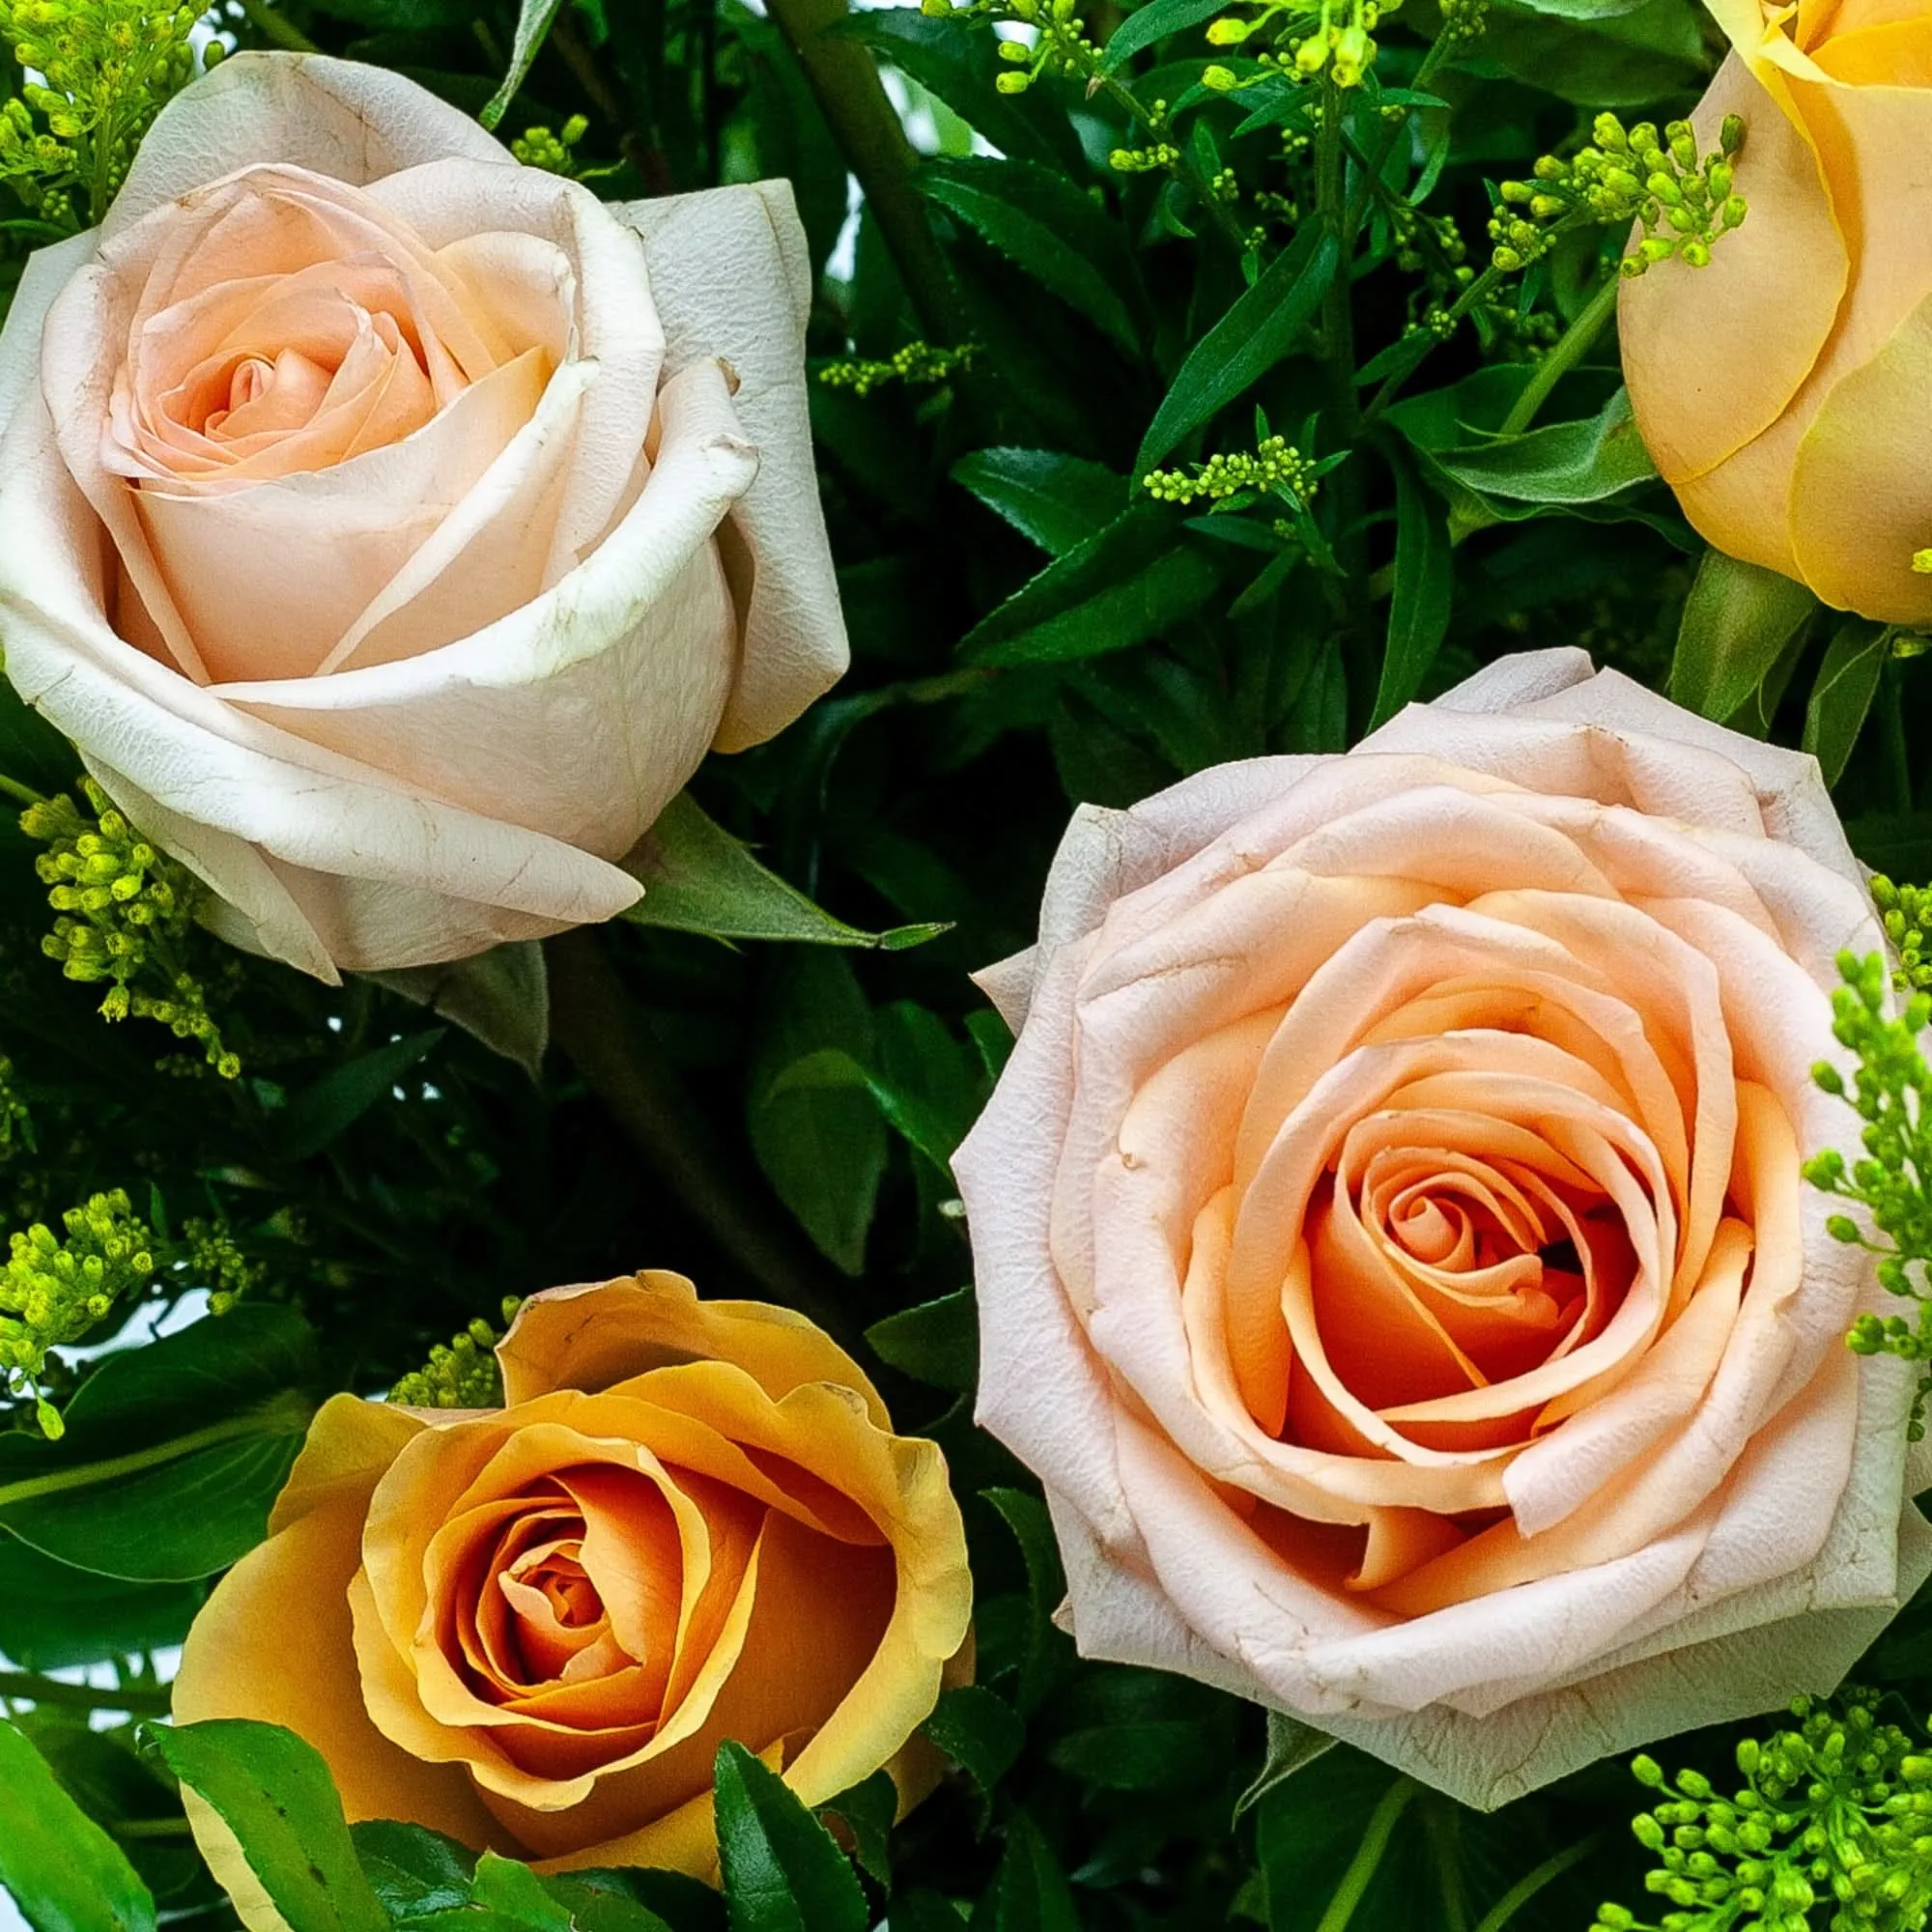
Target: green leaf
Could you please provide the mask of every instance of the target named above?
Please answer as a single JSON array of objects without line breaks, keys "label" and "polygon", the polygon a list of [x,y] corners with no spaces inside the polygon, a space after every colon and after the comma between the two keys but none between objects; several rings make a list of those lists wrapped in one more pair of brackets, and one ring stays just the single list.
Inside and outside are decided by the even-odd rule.
[{"label": "green leaf", "polygon": [[306,1323],[289,1308],[245,1303],[225,1316],[207,1318],[174,1336],[106,1358],[68,1406],[66,1434],[55,1443],[16,1433],[0,1438],[0,1526],[46,1555],[104,1575],[143,1581],[184,1581],[225,1568],[263,1538],[270,1505],[282,1486],[313,1413],[314,1348]]},{"label": "green leaf", "polygon": [[1145,437],[1136,459],[1135,474],[1142,474],[1158,465],[1186,436],[1246,391],[1287,355],[1314,316],[1337,271],[1339,253],[1335,238],[1317,223],[1306,223],[1297,238],[1191,350]]},{"label": "green leaf", "polygon": [[1052,451],[1002,447],[976,451],[953,465],[952,478],[1051,556],[1059,557],[1096,534],[1121,513],[1128,498],[1128,481],[1100,465]]},{"label": "green leaf", "polygon": [[1404,452],[1391,452],[1397,501],[1397,531],[1393,590],[1381,670],[1371,727],[1386,722],[1415,696],[1438,653],[1448,629],[1454,587],[1453,560],[1445,511],[1439,499],[1421,483],[1414,461]]},{"label": "green leaf", "polygon": [[1723,721],[1739,710],[1765,678],[1798,632],[1819,606],[1807,587],[1778,574],[1714,549],[1707,551],[1685,606],[1668,680],[1668,695],[1676,701],[1709,719]]},{"label": "green leaf", "polygon": [[1102,71],[1116,73],[1129,59],[1158,41],[1201,23],[1225,11],[1224,0],[1151,0],[1132,13],[1106,42]]},{"label": "green leaf", "polygon": [[490,1050],[518,1064],[536,1080],[548,1043],[549,1012],[547,971],[541,945],[535,941],[507,942],[461,961],[368,973],[363,976],[464,1029]]},{"label": "green leaf", "polygon": [[1103,1723],[1068,1732],[1056,1741],[1049,1754],[1056,1767],[1095,1789],[1144,1792],[1174,1791],[1213,1780],[1221,1769],[1218,1740],[1192,1719],[1176,1719]]},{"label": "green leaf", "polygon": [[1002,1696],[982,1686],[960,1686],[942,1691],[934,1710],[922,1727],[923,1734],[949,1758],[965,1771],[982,1794],[982,1830],[993,1791],[1017,1757],[1025,1740],[1025,1723]]},{"label": "green leaf", "polygon": [[972,1918],[973,1932],[1080,1932],[1080,1918],[1067,1880],[1054,1852],[1033,1820],[1023,1812],[1015,1814],[1009,1829],[1007,1847],[992,1887]]},{"label": "green leaf", "polygon": [[754,1154],[779,1194],[825,1255],[848,1274],[860,1274],[886,1157],[886,1134],[878,1104],[863,1085],[828,1085],[818,1076],[830,1052],[860,1069],[872,1058],[872,1016],[850,968],[839,954],[813,951],[793,954],[780,980],[752,1072],[748,1125]]},{"label": "green leaf", "polygon": [[340,1065],[293,1096],[275,1121],[275,1151],[283,1159],[301,1160],[321,1151],[381,1101],[388,1097],[403,1075],[423,1060],[444,1037],[445,1029],[434,1028],[391,1041]]},{"label": "green leaf", "polygon": [[1628,12],[1602,11],[1557,18],[1499,0],[1489,14],[1480,51],[1519,79],[1571,102],[1591,108],[1641,107],[1676,91],[1695,92],[1706,76],[1696,9],[1686,0],[1649,0]]},{"label": "green leaf", "polygon": [[1135,503],[1101,531],[1057,558],[974,628],[958,647],[967,663],[1005,666],[1039,665],[1090,658],[1145,643],[1200,610],[1218,582],[1215,564],[1187,539],[1175,518],[1154,504]]},{"label": "green leaf", "polygon": [[1021,159],[934,157],[922,166],[916,179],[924,195],[962,220],[1042,287],[1099,327],[1131,354],[1137,352],[1139,333],[1129,304],[1137,298],[1123,231],[1059,169]]},{"label": "green leaf", "polygon": [[1267,1714],[1266,1754],[1262,1770],[1236,1800],[1234,1816],[1236,1820],[1292,1776],[1329,1750],[1337,1741],[1287,1713],[1271,1710]]},{"label": "green leaf", "polygon": [[885,1932],[965,1932],[966,1921],[958,1908],[937,1893],[927,1890],[917,1890],[895,1897],[885,1922]]},{"label": "green leaf", "polygon": [[[569,1910],[575,1932],[672,1932],[669,1922],[627,1887],[621,1890],[602,1881],[616,1881],[621,1874],[576,1874],[547,1878],[543,1884],[548,1894]],[[651,1879],[675,1881],[680,1875],[668,1873],[647,1874]],[[680,1929],[692,1924],[690,1920],[679,1919]]]},{"label": "green leaf", "polygon": [[0,1719],[0,1896],[10,1894],[35,1932],[151,1932],[157,1922],[154,1898],[113,1840],[68,1795],[40,1752],[16,1726]]},{"label": "green leaf", "polygon": [[968,1288],[881,1319],[866,1330],[867,1342],[885,1363],[919,1381],[956,1392],[969,1392],[977,1382],[979,1352],[976,1302],[973,1290]]},{"label": "green leaf", "polygon": [[1056,1540],[1044,1502],[1028,1492],[1006,1488],[990,1488],[981,1492],[1003,1518],[1018,1542],[1028,1575],[1029,1619],[1020,1666],[1016,1702],[1023,1717],[1036,1710],[1065,1666],[1071,1649],[1069,1640],[1053,1625],[1052,1616],[1066,1591]]},{"label": "green leaf", "polygon": [[44,1671],[131,1656],[180,1643],[204,1596],[200,1588],[188,1583],[141,1583],[104,1576],[56,1560],[13,1536],[0,1533],[0,1654],[26,1670]]},{"label": "green leaf", "polygon": [[326,1763],[310,1745],[280,1726],[235,1719],[218,1719],[182,1726],[151,1726],[147,1736],[168,1768],[213,1810],[292,1932],[388,1932],[389,1920],[360,1866]]},{"label": "green leaf", "polygon": [[1461,484],[1483,495],[1534,504],[1593,503],[1658,475],[1636,428],[1627,390],[1619,388],[1594,418],[1549,425],[1471,447],[1435,452],[1435,465]]},{"label": "green leaf", "polygon": [[399,1923],[436,1912],[462,1908],[469,1901],[477,1854],[458,1841],[422,1827],[394,1821],[363,1821],[350,1827],[353,1845],[364,1874],[388,1916]]},{"label": "green leaf", "polygon": [[997,91],[997,70],[982,40],[954,21],[928,17],[910,7],[863,11],[829,30],[838,35],[860,40],[932,94],[1005,155],[1036,160],[1072,170],[1086,166],[1077,136],[1064,115],[1046,114]]},{"label": "green leaf", "polygon": [[818,1807],[819,1819],[829,1823],[836,1819],[851,1837],[855,1857],[866,1871],[883,1888],[891,1888],[890,1833],[897,1818],[899,1800],[897,1787],[890,1773],[882,1769]]},{"label": "green leaf", "polygon": [[[1257,1860],[1263,1875],[1269,1932],[1326,1932],[1325,1915],[1334,1892],[1360,1847],[1377,1810],[1398,1780],[1393,1770],[1356,1751],[1340,1749],[1324,1759],[1320,1777],[1279,1781],[1257,1807]],[[1361,1932],[1378,1923],[1364,1915],[1357,1922]]]},{"label": "green leaf", "polygon": [[477,1863],[470,1895],[475,1904],[503,1914],[531,1932],[577,1932],[571,1910],[550,1895],[544,1884],[528,1866],[485,1850]]},{"label": "green leaf", "polygon": [[1863,725],[1890,649],[1891,634],[1888,627],[1854,617],[1842,623],[1830,640],[1807,701],[1802,748],[1818,758],[1827,785],[1835,786],[1844,772]]},{"label": "green leaf", "polygon": [[686,793],[668,805],[630,859],[631,867],[645,888],[644,897],[622,916],[633,923],[732,940],[790,941],[809,945],[900,950],[921,944],[948,928],[941,923],[906,925],[880,933],[867,933],[828,915],[804,895],[758,863],[749,847],[712,821]]},{"label": "green leaf", "polygon": [[40,792],[50,795],[73,787],[81,760],[69,741],[20,697],[10,682],[0,674],[0,774]]},{"label": "green leaf", "polygon": [[502,83],[477,117],[485,128],[494,130],[524,82],[562,5],[562,0],[521,0],[508,67]]},{"label": "green leaf", "polygon": [[780,1776],[741,1745],[728,1741],[720,1747],[714,1769],[714,1799],[721,1863],[732,1932],[867,1932],[869,1918],[863,1891],[848,1861],[825,1827],[815,1819]]}]

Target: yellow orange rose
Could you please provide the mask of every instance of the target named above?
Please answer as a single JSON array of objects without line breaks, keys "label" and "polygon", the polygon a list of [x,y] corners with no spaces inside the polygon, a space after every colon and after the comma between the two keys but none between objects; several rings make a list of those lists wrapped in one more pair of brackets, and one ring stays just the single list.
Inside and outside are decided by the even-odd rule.
[{"label": "yellow orange rose", "polygon": [[1489,1805],[1632,1744],[1832,1687],[1932,1562],[1902,1477],[1910,1370],[1852,1355],[1845,1330],[1874,1290],[1866,1256],[1829,1237],[1826,1198],[1802,1180],[1801,1154],[1854,1139],[1857,1119],[1811,1079],[1832,1041],[1835,952],[1884,941],[1812,760],[1711,725],[1569,649],[1506,659],[1431,705],[1411,707],[1347,756],[1264,758],[1208,771],[1126,812],[1083,812],[1050,875],[1037,949],[984,978],[1019,1035],[1000,1088],[955,1161],[972,1233],[983,1339],[980,1418],[1043,1478],[1067,1566],[1072,1632],[1086,1654],[1179,1669],[1306,1718],[1471,1803]]},{"label": "yellow orange rose", "polygon": [[1932,623],[1932,580],[1911,566],[1932,538],[1932,8],[1922,0],[1804,0],[1792,7],[1748,0],[1708,0],[1734,47],[1692,120],[1707,150],[1726,114],[1742,115],[1747,133],[1736,179],[1750,213],[1699,270],[1669,264],[1623,286],[1618,318],[1629,388],[1644,441],[1693,525],[1716,547],[1806,582],[1824,602],[1891,623]]},{"label": "yellow orange rose", "polygon": [[[914,1739],[967,1634],[971,1597],[961,1523],[936,1446],[900,1436],[858,1365],[802,1316],[759,1303],[700,1301],[680,1276],[652,1273],[533,1296],[501,1345],[503,1409],[439,1413],[337,1397],[322,1409],[272,1516],[270,1538],[224,1578],[190,1633],[173,1694],[178,1721],[241,1717],[283,1724],[327,1760],[351,1819],[400,1818],[552,1869],[639,1863],[710,1876],[717,1857],[709,1796],[712,1758],[726,1738],[760,1752],[806,1803],[820,1803],[886,1766],[912,1803],[926,1760]],[[200,1820],[211,1862],[232,1864],[221,1831]]]}]

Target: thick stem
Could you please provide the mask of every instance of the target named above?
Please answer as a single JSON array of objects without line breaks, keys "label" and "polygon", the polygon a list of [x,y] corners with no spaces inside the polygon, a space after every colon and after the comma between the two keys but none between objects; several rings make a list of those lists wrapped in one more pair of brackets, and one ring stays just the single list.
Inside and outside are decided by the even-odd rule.
[{"label": "thick stem", "polygon": [[1527,428],[1555,386],[1592,346],[1615,309],[1621,277],[1613,271],[1552,347],[1546,354],[1501,425],[1500,436],[1518,435]]},{"label": "thick stem", "polygon": [[867,46],[831,31],[849,14],[845,0],[769,0],[768,10],[794,51],[900,273],[923,332],[936,343],[956,344],[964,338],[957,303],[946,265],[913,178],[917,157]]},{"label": "thick stem", "polygon": [[1473,1932],[1500,1932],[1523,1906],[1546,1886],[1600,1848],[1607,1835],[1600,1832],[1568,1846],[1535,1868],[1500,1898],[1477,1924]]},{"label": "thick stem", "polygon": [[147,1686],[112,1688],[73,1683],[35,1673],[0,1670],[0,1704],[23,1702],[43,1706],[100,1711],[125,1711],[133,1716],[166,1717],[170,1710],[170,1694],[164,1687]]},{"label": "thick stem", "polygon": [[793,1235],[760,1183],[724,1148],[651,1036],[646,1018],[626,993],[602,938],[594,929],[581,928],[545,941],[551,998],[551,1036],[679,1205],[698,1222],[730,1259],[772,1298],[800,1309],[849,1348],[857,1336],[823,1264]]},{"label": "thick stem", "polygon": [[1892,810],[1903,814],[1913,810],[1914,795],[1911,760],[1903,714],[1900,660],[1890,656],[1882,665],[1879,691],[1879,706],[1883,734],[1884,759]]},{"label": "thick stem", "polygon": [[252,25],[271,43],[286,50],[300,52],[316,52],[320,50],[315,43],[267,0],[241,0],[243,14]]}]

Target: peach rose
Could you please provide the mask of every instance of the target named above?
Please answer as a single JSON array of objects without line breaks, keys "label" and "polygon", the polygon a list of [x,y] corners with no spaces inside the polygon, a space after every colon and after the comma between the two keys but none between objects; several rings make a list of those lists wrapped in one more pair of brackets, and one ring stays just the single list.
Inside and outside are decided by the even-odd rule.
[{"label": "peach rose", "polygon": [[1618,311],[1625,370],[1640,434],[1692,524],[1716,547],[1805,582],[1826,603],[1890,623],[1932,624],[1932,580],[1911,566],[1932,538],[1932,5],[1925,0],[1804,0],[1776,7],[1759,0],[1706,0],[1734,47],[1692,119],[1707,152],[1727,113],[1744,117],[1747,134],[1735,178],[1750,215],[1695,272],[1667,266],[1623,285]]},{"label": "peach rose", "polygon": [[1083,810],[1052,869],[1037,948],[984,977],[1019,1038],[994,1100],[956,1158],[976,1256],[982,1334],[980,1421],[1042,1476],[1067,1565],[1072,1631],[1087,1655],[1175,1668],[1303,1717],[1475,1804],[1490,1805],[1634,1742],[1831,1686],[1932,1564],[1932,1535],[1901,1492],[1911,1370],[1852,1355],[1844,1332],[1875,1290],[1864,1255],[1827,1236],[1827,1200],[1801,1180],[1801,1154],[1852,1139],[1852,1112],[1815,1089],[1839,949],[1879,950],[1884,940],[1812,760],[1710,725],[1569,649],[1505,659],[1435,703],[1411,707],[1347,756],[1267,758],[1212,769],[1125,812]]},{"label": "peach rose", "polygon": [[[553,1869],[635,1864],[713,1875],[712,1759],[727,1738],[757,1751],[808,1804],[820,1804],[885,1766],[913,1803],[928,1754],[914,1740],[967,1635],[971,1591],[960,1518],[936,1446],[900,1437],[860,1368],[803,1316],[755,1302],[701,1302],[680,1276],[648,1274],[531,1297],[498,1349],[506,1405],[501,1410],[435,1412],[336,1397],[320,1411],[261,1544],[223,1579],[191,1629],[173,1691],[176,1720],[250,1718],[294,1729],[328,1761],[350,1819],[399,1818]],[[196,1814],[205,1852],[237,1897],[252,1895],[217,1821]]]},{"label": "peach rose", "polygon": [[102,227],[33,257],[0,340],[0,624],[8,673],[129,815],[214,888],[220,931],[320,976],[444,960],[618,913],[640,890],[617,864],[704,756],[768,738],[838,677],[847,654],[812,470],[802,357],[810,269],[787,185],[778,183],[608,207],[579,185],[520,165],[473,122],[396,73],[322,57],[244,52],[185,91],[157,119]]}]

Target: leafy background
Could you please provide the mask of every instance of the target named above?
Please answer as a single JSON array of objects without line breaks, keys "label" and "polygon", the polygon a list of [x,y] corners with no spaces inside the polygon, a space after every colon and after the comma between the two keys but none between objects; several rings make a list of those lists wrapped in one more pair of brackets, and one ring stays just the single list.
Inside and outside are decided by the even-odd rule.
[{"label": "leafy background", "polygon": [[[1733,725],[1817,751],[1863,858],[1902,876],[1928,874],[1932,826],[1909,753],[1926,702],[1911,639],[1824,611],[1794,586],[1703,551],[1650,470],[1622,395],[1605,296],[1624,224],[1563,223],[1524,269],[1490,267],[1499,184],[1590,141],[1601,109],[1660,124],[1690,107],[1721,49],[1692,0],[1412,0],[1375,28],[1379,57],[1356,87],[1264,65],[1266,37],[1315,23],[1270,7],[1262,38],[1210,45],[1214,0],[860,13],[826,0],[228,0],[212,23],[237,44],[311,45],[397,68],[617,200],[775,175],[791,180],[814,258],[812,424],[855,660],[849,679],[772,746],[708,765],[638,859],[651,886],[639,922],[505,952],[462,975],[332,989],[203,945],[194,959],[242,1077],[230,1081],[50,964],[41,840],[0,824],[0,1052],[7,1057],[1,1197],[21,1231],[119,1188],[156,1261],[44,1379],[66,1432],[49,1441],[24,1395],[0,1428],[1,1876],[38,1927],[233,1924],[185,1833],[180,1788],[198,1790],[248,1843],[294,1932],[397,1925],[631,1932],[1136,1932],[1246,1921],[1277,1932],[1584,1930],[1601,1899],[1643,1896],[1628,1769],[1604,1764],[1486,1818],[1335,1747],[1216,1693],[1170,1676],[1077,1662],[1050,1617],[1063,1586],[1037,1486],[973,1425],[970,1259],[947,1165],[1009,1043],[966,976],[1028,942],[1049,857],[1076,803],[1123,806],[1222,759],[1346,749],[1373,721],[1515,648],[1569,641]],[[646,1264],[804,1308],[876,1368],[900,1425],[943,1443],[968,1518],[978,1589],[980,1685],[946,1697],[928,1729],[961,1769],[889,1840],[876,1783],[834,1805],[836,1837],[741,1751],[720,1758],[718,1800],[728,1898],[650,1873],[547,1882],[399,1826],[345,1827],[320,1765],[282,1733],[162,1727],[167,1661],[213,1578],[254,1542],[319,1395],[383,1389],[508,1297]],[[0,702],[0,770],[17,790],[72,789],[72,752],[8,699]],[[1915,1610],[1860,1670],[1900,1714],[1932,1694]],[[0,298],[46,221],[0,223]],[[1721,1775],[1738,1738],[1717,1731],[1672,1748]],[[1144,486],[1222,455],[1211,492]]]}]

